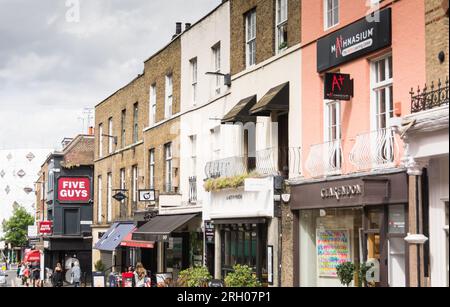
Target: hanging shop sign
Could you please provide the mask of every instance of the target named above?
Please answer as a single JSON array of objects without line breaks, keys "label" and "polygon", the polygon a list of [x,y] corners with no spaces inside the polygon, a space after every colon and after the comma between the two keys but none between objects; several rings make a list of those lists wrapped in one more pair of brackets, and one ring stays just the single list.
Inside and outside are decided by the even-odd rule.
[{"label": "hanging shop sign", "polygon": [[142,202],[149,202],[156,201],[156,195],[155,190],[139,190],[139,201]]},{"label": "hanging shop sign", "polygon": [[211,221],[205,221],[205,233],[206,243],[209,244],[215,244],[215,228]]},{"label": "hanging shop sign", "polygon": [[364,55],[381,49],[390,46],[392,42],[391,8],[388,8],[378,12],[379,15],[371,18],[376,20],[371,20],[365,17],[356,22],[317,41],[317,71],[321,72],[358,58]]},{"label": "hanging shop sign", "polygon": [[53,222],[51,221],[43,221],[39,222],[39,234],[43,235],[47,235],[52,234]]},{"label": "hanging shop sign", "polygon": [[120,192],[116,193],[116,194],[112,196],[115,200],[120,201],[122,201],[126,199],[127,197],[123,192]]},{"label": "hanging shop sign", "polygon": [[58,180],[58,202],[67,202],[74,203],[72,202],[81,203],[88,203],[91,199],[91,189],[90,178],[86,177],[59,177]]},{"label": "hanging shop sign", "polygon": [[354,95],[354,81],[349,74],[327,73],[325,76],[324,99],[333,100],[340,100],[349,101]]}]

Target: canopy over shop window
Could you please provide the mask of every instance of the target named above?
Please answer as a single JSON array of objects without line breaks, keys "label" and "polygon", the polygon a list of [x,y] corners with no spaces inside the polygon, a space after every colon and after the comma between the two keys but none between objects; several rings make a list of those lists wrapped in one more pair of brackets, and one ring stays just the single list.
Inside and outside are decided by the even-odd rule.
[{"label": "canopy over shop window", "polygon": [[138,241],[132,239],[133,233],[137,231],[137,228],[134,228],[129,234],[125,236],[125,237],[120,244],[121,246],[126,247],[140,248],[149,249],[153,249],[154,247],[154,242]]},{"label": "canopy over shop window", "polygon": [[105,251],[114,251],[120,244],[126,235],[130,233],[134,228],[134,223],[114,223],[111,227],[103,236],[100,240],[95,246],[94,249]]},{"label": "canopy over shop window", "polygon": [[222,124],[232,123],[233,124],[237,122],[245,123],[250,122],[256,122],[256,116],[250,116],[249,112],[252,107],[256,104],[257,100],[257,96],[253,94],[253,96],[243,99],[227,114],[226,114],[222,120]]},{"label": "canopy over shop window", "polygon": [[177,215],[157,216],[142,226],[136,231],[132,235],[132,240],[143,241],[157,241],[158,236],[170,235],[174,231],[182,226],[197,216],[197,214],[189,214],[187,215]]},{"label": "canopy over shop window", "polygon": [[258,116],[265,117],[271,116],[272,111],[284,112],[289,111],[289,94],[290,96],[289,87],[289,82],[287,82],[271,89],[261,100],[259,100],[257,104],[253,106],[250,110],[250,114],[254,116]]}]

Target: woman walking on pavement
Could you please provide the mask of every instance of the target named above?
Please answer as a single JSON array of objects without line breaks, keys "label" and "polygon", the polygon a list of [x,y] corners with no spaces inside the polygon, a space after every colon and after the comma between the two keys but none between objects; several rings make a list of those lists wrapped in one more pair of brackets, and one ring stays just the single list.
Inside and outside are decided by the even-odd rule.
[{"label": "woman walking on pavement", "polygon": [[134,273],[134,283],[135,287],[145,287],[145,281],[147,276],[147,272],[142,263],[139,263],[136,265],[136,269]]},{"label": "woman walking on pavement", "polygon": [[63,275],[62,268],[60,263],[58,263],[55,269],[52,277],[53,287],[62,287],[63,285]]},{"label": "woman walking on pavement", "polygon": [[74,287],[79,287],[80,285],[81,274],[81,270],[79,265],[78,263],[74,263],[72,269],[71,277],[72,277],[74,285]]}]

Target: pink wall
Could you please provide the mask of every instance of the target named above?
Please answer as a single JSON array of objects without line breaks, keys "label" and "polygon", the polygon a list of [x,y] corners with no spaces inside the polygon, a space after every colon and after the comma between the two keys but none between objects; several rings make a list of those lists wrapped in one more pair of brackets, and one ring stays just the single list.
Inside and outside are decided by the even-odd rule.
[{"label": "pink wall", "polygon": [[[383,2],[383,7],[392,6],[392,47],[344,64],[339,67],[341,73],[349,73],[355,81],[355,95],[352,101],[341,103],[342,113],[342,131],[344,154],[343,173],[354,171],[348,162],[348,155],[354,145],[356,136],[361,133],[370,132],[371,111],[370,104],[370,59],[392,52],[394,72],[394,102],[402,102],[402,117],[410,112],[410,89],[424,83],[426,79],[425,64],[425,15],[424,0],[401,0],[392,4],[390,0]],[[324,33],[323,28],[323,0],[302,0],[302,23],[303,65],[302,69],[303,139],[303,160],[304,166],[309,154],[310,146],[324,142],[323,87],[321,76],[317,73],[316,40],[363,17],[368,11],[365,0],[341,0],[340,19],[340,25]],[[309,176],[305,169],[305,176]]]}]

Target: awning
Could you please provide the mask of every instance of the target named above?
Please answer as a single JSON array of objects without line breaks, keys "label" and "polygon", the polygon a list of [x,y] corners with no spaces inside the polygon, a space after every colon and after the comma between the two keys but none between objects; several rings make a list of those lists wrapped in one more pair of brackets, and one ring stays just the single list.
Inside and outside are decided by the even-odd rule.
[{"label": "awning", "polygon": [[158,236],[170,235],[174,231],[182,226],[198,215],[196,214],[189,214],[185,215],[161,215],[157,216],[142,226],[136,231],[132,235],[132,240],[145,241],[153,241],[158,238]]},{"label": "awning", "polygon": [[26,252],[23,261],[24,262],[32,263],[37,262],[39,263],[41,258],[40,251],[38,250],[33,250]]},{"label": "awning", "polygon": [[256,122],[256,116],[251,116],[249,112],[252,107],[256,104],[257,100],[257,96],[255,95],[242,100],[227,114],[226,114],[222,120],[222,124],[241,122],[242,123],[252,122]]},{"label": "awning", "polygon": [[289,111],[289,82],[283,84],[271,89],[259,102],[250,109],[250,114],[254,116],[266,116],[264,117],[270,116],[272,111]]},{"label": "awning", "polygon": [[138,241],[132,239],[133,232],[134,233],[137,229],[138,228],[134,228],[129,234],[125,236],[125,237],[120,244],[121,246],[126,247],[142,248],[147,249],[153,249],[154,247],[154,242]]},{"label": "awning", "polygon": [[111,227],[103,236],[100,240],[94,247],[94,249],[105,251],[114,251],[118,247],[125,236],[131,232],[134,228],[134,223],[114,223]]}]

